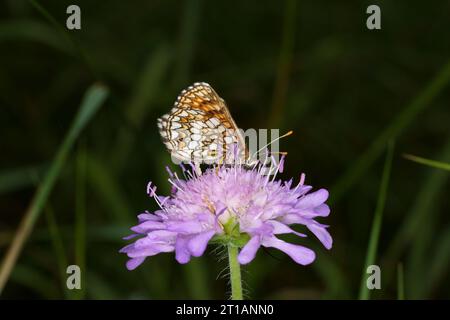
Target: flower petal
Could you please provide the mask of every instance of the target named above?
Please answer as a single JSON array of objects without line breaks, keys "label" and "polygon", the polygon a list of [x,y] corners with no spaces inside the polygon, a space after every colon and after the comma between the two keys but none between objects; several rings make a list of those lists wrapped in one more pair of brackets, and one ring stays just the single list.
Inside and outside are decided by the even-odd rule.
[{"label": "flower petal", "polygon": [[164,223],[156,221],[152,221],[151,220],[143,222],[142,223],[138,225],[131,228],[131,230],[137,233],[146,233],[152,230],[165,229],[165,227]]},{"label": "flower petal", "polygon": [[267,237],[263,239],[262,245],[266,247],[273,247],[278,249],[284,252],[290,256],[294,261],[302,265],[306,265],[312,263],[315,259],[315,252],[303,246],[291,244],[283,241],[275,237]]},{"label": "flower petal", "polygon": [[131,244],[129,244],[124,247],[121,249],[120,249],[119,253],[127,253],[133,250],[134,250],[135,244],[133,243]]},{"label": "flower petal", "polygon": [[188,238],[187,240],[187,238],[180,235],[176,238],[175,251],[176,259],[180,264],[184,264],[190,261],[190,253],[187,247]]},{"label": "flower petal", "polygon": [[314,209],[314,212],[318,215],[316,216],[327,217],[329,215],[330,211],[330,209],[328,205],[324,203],[318,206]]},{"label": "flower petal", "polygon": [[194,236],[189,240],[188,244],[188,248],[193,257],[197,257],[201,256],[204,252],[205,251],[207,246],[210,239],[214,236],[215,232],[216,231],[212,230],[210,231],[204,232]]},{"label": "flower petal", "polygon": [[268,193],[263,190],[262,190],[257,193],[253,195],[253,200],[252,198],[253,204],[254,205],[260,207],[264,206],[266,204],[268,197]]},{"label": "flower petal", "polygon": [[324,203],[327,199],[329,195],[329,192],[325,189],[320,189],[316,191],[306,195],[302,198],[300,200],[296,207],[300,209],[305,208],[311,208],[316,207]]},{"label": "flower petal", "polygon": [[303,237],[307,237],[306,235],[301,233],[297,232],[289,227],[285,224],[281,222],[274,220],[270,220],[266,222],[270,224],[273,226],[273,234],[285,234],[292,233],[297,235],[298,236]]},{"label": "flower petal", "polygon": [[142,222],[150,220],[153,221],[160,221],[161,219],[161,218],[153,214],[151,214],[147,212],[146,212],[138,215],[138,218],[139,222]]},{"label": "flower petal", "polygon": [[331,249],[333,241],[332,237],[326,229],[326,227],[314,221],[313,223],[307,224],[307,228],[318,238],[327,249]]},{"label": "flower petal", "polygon": [[126,236],[121,239],[125,240],[129,240],[141,235],[137,234],[132,234],[127,236]]},{"label": "flower petal", "polygon": [[[130,259],[126,267],[133,270],[147,257],[163,252],[175,251],[176,260],[181,263],[188,263],[192,256],[198,257],[204,254],[209,242],[215,234],[225,234],[223,226],[231,218],[239,225],[239,232],[249,234],[250,239],[239,252],[238,261],[242,264],[248,263],[254,259],[260,246],[273,247],[286,253],[299,264],[307,265],[315,259],[315,252],[302,246],[288,243],[276,238],[277,234],[295,234],[301,237],[307,236],[291,228],[290,224],[303,224],[329,249],[332,245],[332,239],[325,226],[315,221],[314,218],[328,216],[331,210],[325,202],[329,195],[327,190],[323,189],[308,194],[313,187],[304,184],[304,175],[302,174],[299,184],[291,189],[292,181],[284,183],[278,179],[264,176],[262,168],[266,164],[261,164],[250,169],[242,165],[233,166],[230,162],[230,166],[220,166],[216,168],[209,168],[200,175],[195,172],[195,167],[191,163],[193,170],[185,175],[186,180],[180,180],[175,173],[168,170],[172,183],[176,183],[176,187],[168,197],[156,196],[156,186],[148,184],[149,194],[157,200],[160,209],[153,212],[145,211],[138,216],[139,224],[132,228],[135,234],[125,238],[136,240],[133,244],[124,247],[120,252],[126,253]],[[284,157],[278,164],[277,171],[283,171]]]},{"label": "flower petal", "polygon": [[134,258],[127,261],[126,264],[127,269],[131,271],[138,267],[138,266],[144,262],[145,258],[146,257],[140,257],[138,258]]},{"label": "flower petal", "polygon": [[130,258],[134,258],[146,256],[152,256],[158,254],[162,252],[171,252],[174,250],[174,246],[169,244],[163,243],[155,243],[147,246],[136,247],[136,245],[132,250],[128,250],[127,254]]},{"label": "flower petal", "polygon": [[247,243],[240,252],[238,256],[238,260],[240,264],[246,264],[252,261],[255,257],[256,253],[259,248],[261,244],[259,236],[253,236]]},{"label": "flower petal", "polygon": [[194,220],[190,221],[173,221],[167,222],[167,230],[181,233],[186,234],[193,234],[202,232],[202,226],[198,221]]}]

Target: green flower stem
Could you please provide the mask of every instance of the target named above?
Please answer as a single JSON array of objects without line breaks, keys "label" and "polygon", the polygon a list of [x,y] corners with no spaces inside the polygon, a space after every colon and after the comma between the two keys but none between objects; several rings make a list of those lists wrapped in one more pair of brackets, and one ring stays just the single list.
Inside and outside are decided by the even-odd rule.
[{"label": "green flower stem", "polygon": [[240,265],[237,259],[238,255],[238,248],[230,243],[228,246],[229,266],[230,272],[231,292],[232,290],[231,300],[243,300],[241,274]]}]

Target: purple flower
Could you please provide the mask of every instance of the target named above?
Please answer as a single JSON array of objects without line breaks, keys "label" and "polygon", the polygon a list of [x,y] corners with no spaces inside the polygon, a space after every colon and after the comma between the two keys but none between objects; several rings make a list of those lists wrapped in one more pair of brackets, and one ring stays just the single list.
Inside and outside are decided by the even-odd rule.
[{"label": "purple flower", "polygon": [[177,174],[167,169],[170,175],[169,182],[173,185],[171,195],[167,197],[157,196],[155,187],[149,183],[147,192],[156,200],[160,209],[152,213],[146,212],[138,216],[139,224],[130,229],[135,233],[124,239],[130,239],[141,235],[141,238],[121,249],[121,253],[126,253],[130,259],[127,263],[127,268],[132,271],[148,257],[164,252],[175,252],[176,260],[180,263],[188,263],[192,256],[197,257],[202,255],[210,241],[226,244],[232,242],[242,248],[237,259],[242,264],[246,264],[253,260],[260,246],[276,248],[286,253],[296,262],[303,265],[311,264],[315,258],[315,252],[303,246],[286,242],[276,236],[291,233],[301,237],[307,236],[288,227],[294,224],[301,224],[307,227],[321,242],[329,250],[332,245],[332,239],[327,230],[327,226],[315,221],[315,217],[327,217],[331,211],[325,202],[328,197],[328,190],[322,189],[310,193],[312,187],[304,184],[305,175],[300,176],[300,181],[296,186],[292,186],[293,180],[286,182],[275,180],[277,171],[282,171],[284,159],[280,160],[275,175],[262,175],[263,165],[256,165],[252,168],[246,168],[240,165],[209,168],[201,175],[195,174],[195,170],[187,170],[182,166],[186,179],[179,179]]}]

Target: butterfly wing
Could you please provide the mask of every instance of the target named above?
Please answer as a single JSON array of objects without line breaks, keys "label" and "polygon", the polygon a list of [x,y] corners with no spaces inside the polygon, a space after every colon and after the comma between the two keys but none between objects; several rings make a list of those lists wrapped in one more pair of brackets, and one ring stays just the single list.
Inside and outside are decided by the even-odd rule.
[{"label": "butterfly wing", "polygon": [[245,150],[245,141],[240,131],[237,127],[224,101],[212,88],[209,84],[203,82],[194,84],[181,92],[170,112],[158,119],[158,128],[164,143],[171,154],[177,159],[185,162],[208,163],[216,163],[227,156],[227,151],[230,150],[231,146],[237,144],[240,151]]}]

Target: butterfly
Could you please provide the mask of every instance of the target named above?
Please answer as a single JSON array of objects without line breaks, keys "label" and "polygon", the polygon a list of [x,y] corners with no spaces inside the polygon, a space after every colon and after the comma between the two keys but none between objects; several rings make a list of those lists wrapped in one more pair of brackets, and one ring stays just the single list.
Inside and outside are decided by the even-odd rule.
[{"label": "butterfly", "polygon": [[210,85],[204,82],[197,82],[181,92],[169,113],[162,116],[157,120],[157,125],[164,144],[175,160],[197,164],[202,163],[212,164],[238,161],[245,164],[249,159],[249,154],[242,131],[236,125],[225,102]]}]

